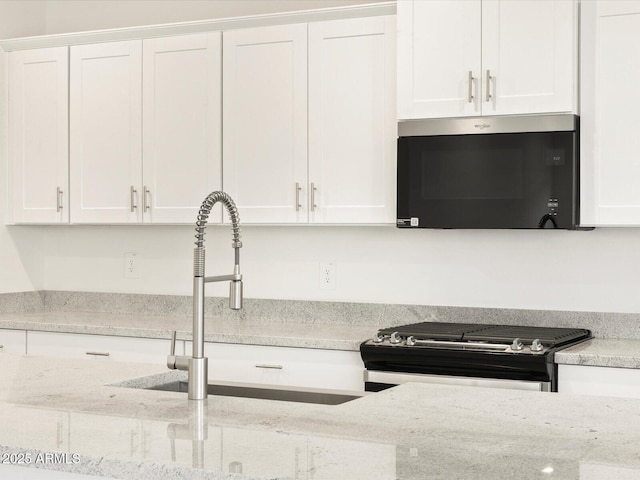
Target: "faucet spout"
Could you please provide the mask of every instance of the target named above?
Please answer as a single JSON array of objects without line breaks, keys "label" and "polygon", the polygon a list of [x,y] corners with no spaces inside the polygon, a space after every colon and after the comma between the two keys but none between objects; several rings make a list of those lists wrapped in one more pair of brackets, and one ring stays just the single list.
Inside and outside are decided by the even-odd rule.
[{"label": "faucet spout", "polygon": [[[194,251],[193,308],[193,327],[192,356],[185,361],[174,361],[175,368],[182,368],[189,371],[188,386],[188,399],[193,400],[206,400],[207,394],[208,359],[204,356],[204,285],[209,282],[230,281],[229,307],[235,310],[242,308],[242,277],[239,264],[239,249],[243,246],[240,237],[239,217],[236,205],[229,195],[221,191],[214,191],[205,198],[199,210],[196,223],[196,247]],[[205,277],[205,259],[204,236],[207,223],[212,207],[218,202],[222,203],[228,212],[232,226],[232,246],[234,250],[234,274],[210,277]],[[186,368],[181,367],[186,363]]]}]

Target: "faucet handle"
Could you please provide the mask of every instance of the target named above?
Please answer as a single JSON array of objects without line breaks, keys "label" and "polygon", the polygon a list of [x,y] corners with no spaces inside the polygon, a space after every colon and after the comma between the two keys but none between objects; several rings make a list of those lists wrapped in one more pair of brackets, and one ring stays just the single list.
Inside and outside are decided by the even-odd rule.
[{"label": "faucet handle", "polygon": [[170,348],[170,353],[167,358],[167,367],[170,369],[188,370],[188,357],[184,355],[175,356],[176,338],[176,331],[174,330],[171,335]]}]

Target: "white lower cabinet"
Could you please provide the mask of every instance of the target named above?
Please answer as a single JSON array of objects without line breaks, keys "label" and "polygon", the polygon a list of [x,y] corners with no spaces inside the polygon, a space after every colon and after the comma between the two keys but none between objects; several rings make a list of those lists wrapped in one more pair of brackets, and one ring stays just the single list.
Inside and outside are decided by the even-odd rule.
[{"label": "white lower cabinet", "polygon": [[640,398],[640,369],[609,367],[574,365],[558,365],[558,393],[574,393],[591,395],[633,398]]},{"label": "white lower cabinet", "polygon": [[[364,368],[359,352],[349,351],[251,345],[216,343],[205,343],[204,353],[208,358],[208,374],[210,382],[221,381],[302,387],[347,390],[364,390],[363,374]],[[191,351],[191,345],[187,341],[186,350],[187,356]]]},{"label": "white lower cabinet", "polygon": [[19,354],[26,354],[26,332],[23,330],[16,330],[0,329],[0,354],[4,353]]},{"label": "white lower cabinet", "polygon": [[[170,341],[166,339],[156,339],[64,333],[34,331],[27,334],[27,355],[33,355],[70,358],[83,358],[107,361],[114,361],[152,363],[161,365],[166,363],[166,359],[170,349]],[[176,344],[176,354],[181,354],[184,350],[184,342],[179,340]]]}]

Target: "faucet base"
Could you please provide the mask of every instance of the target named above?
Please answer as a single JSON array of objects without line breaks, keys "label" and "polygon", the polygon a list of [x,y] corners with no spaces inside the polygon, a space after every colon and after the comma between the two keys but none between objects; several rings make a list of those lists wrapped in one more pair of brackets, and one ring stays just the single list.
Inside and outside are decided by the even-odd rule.
[{"label": "faucet base", "polygon": [[208,357],[203,357],[201,358],[188,358],[188,369],[189,373],[188,380],[188,400],[203,400],[207,398],[208,372]]}]

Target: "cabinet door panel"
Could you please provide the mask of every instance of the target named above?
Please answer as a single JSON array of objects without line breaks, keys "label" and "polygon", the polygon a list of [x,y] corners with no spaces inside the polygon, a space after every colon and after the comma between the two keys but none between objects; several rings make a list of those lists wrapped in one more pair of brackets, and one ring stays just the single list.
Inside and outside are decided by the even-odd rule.
[{"label": "cabinet door panel", "polygon": [[[141,157],[141,40],[77,46],[71,46],[70,82],[71,86],[70,100],[71,118],[70,139],[71,185],[72,191],[71,222],[76,223],[131,223],[140,221],[142,172]],[[131,186],[136,190],[135,195],[131,193]]]},{"label": "cabinet door panel", "polygon": [[[100,361],[109,361],[155,363],[161,365],[165,364],[171,341],[162,339],[140,338],[49,332],[28,332],[27,353],[31,355],[36,355],[69,358],[79,358]],[[178,355],[184,348],[184,342],[180,341],[176,343],[176,351]]]},{"label": "cabinet door panel", "polygon": [[[577,44],[575,33],[575,3],[570,0],[557,0],[541,2],[536,0],[520,0],[516,2],[505,0],[482,0],[482,115],[557,112],[574,112],[574,85],[576,72]],[[487,88],[492,98],[487,101]],[[487,70],[491,78],[487,86]]]},{"label": "cabinet door panel", "polygon": [[631,368],[602,367],[578,365],[558,365],[558,393],[567,393],[630,398],[640,398],[640,370]]},{"label": "cabinet door panel", "polygon": [[19,354],[26,355],[26,331],[20,330],[0,329],[0,354],[4,353]]},{"label": "cabinet door panel", "polygon": [[[210,382],[214,383],[218,381],[317,388],[351,390],[364,390],[363,373],[364,368],[359,352],[253,345],[214,343],[205,342],[205,354],[209,359],[208,373]],[[185,351],[188,356],[192,352],[190,342],[186,342]]]},{"label": "cabinet door panel", "polygon": [[581,81],[581,223],[585,225],[606,226],[640,226],[640,191],[637,187],[637,179],[640,175],[640,119],[632,106],[640,105],[640,65],[634,50],[635,46],[640,44],[640,2],[587,2],[582,4]]},{"label": "cabinet door panel", "polygon": [[[236,201],[243,223],[291,223],[307,221],[305,196],[307,179],[307,25],[286,25],[224,32],[223,45],[223,117],[224,121],[223,140],[224,163],[223,176],[223,188]],[[296,183],[302,188],[297,196]],[[296,197],[301,200],[297,208]]]},{"label": "cabinet door panel", "polygon": [[[148,223],[194,223],[201,203],[210,192],[221,189],[221,32],[143,40],[143,173],[144,187],[149,190],[145,200],[148,208],[143,212],[143,222]],[[221,222],[221,214],[218,208],[210,218],[210,222]]]},{"label": "cabinet door panel", "polygon": [[69,220],[68,197],[68,47],[55,47],[32,50],[18,51],[9,53],[9,159],[11,184],[11,222],[16,223],[65,223]]},{"label": "cabinet door panel", "polygon": [[[395,104],[395,17],[374,17],[370,18],[320,22],[309,25],[309,200],[310,220],[315,223],[395,223],[395,167],[397,128]],[[311,192],[311,183],[317,190]]]},{"label": "cabinet door panel", "polygon": [[[450,117],[476,115],[480,113],[479,88],[481,41],[481,0],[466,0],[416,1],[400,0],[398,4],[398,119]],[[472,72],[471,94],[469,98],[469,72]]]}]

